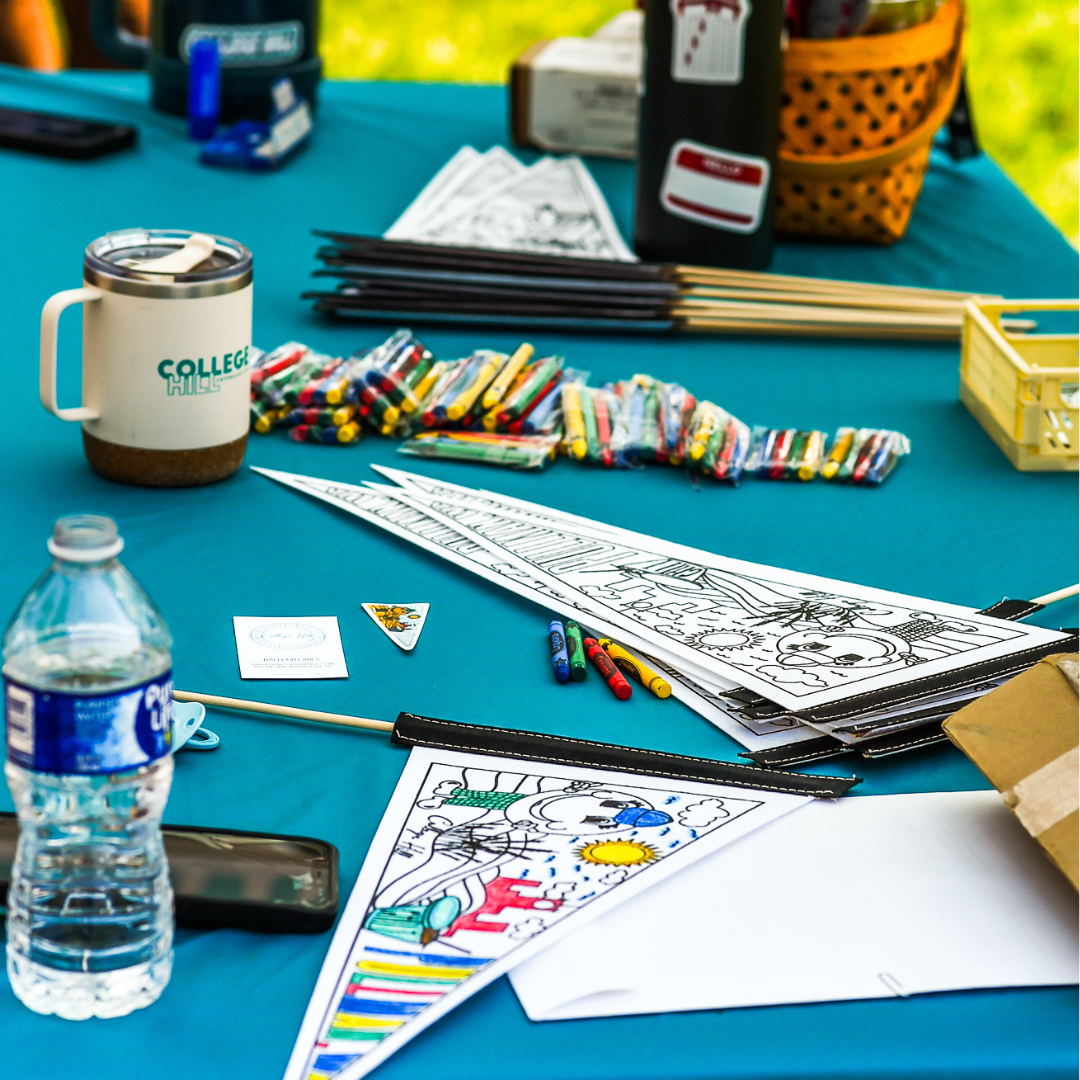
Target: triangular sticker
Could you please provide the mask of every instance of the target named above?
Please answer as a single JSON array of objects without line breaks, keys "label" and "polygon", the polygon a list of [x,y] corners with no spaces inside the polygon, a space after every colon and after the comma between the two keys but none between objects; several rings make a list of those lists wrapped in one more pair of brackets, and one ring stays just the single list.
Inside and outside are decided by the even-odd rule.
[{"label": "triangular sticker", "polygon": [[362,603],[362,608],[391,640],[403,650],[410,651],[415,647],[426,620],[430,605],[426,603],[410,604],[400,604]]},{"label": "triangular sticker", "polygon": [[285,1080],[359,1080],[403,1045],[472,994],[561,936],[681,868],[810,801],[802,796],[537,761],[414,747],[374,839],[332,941],[287,1068]]}]

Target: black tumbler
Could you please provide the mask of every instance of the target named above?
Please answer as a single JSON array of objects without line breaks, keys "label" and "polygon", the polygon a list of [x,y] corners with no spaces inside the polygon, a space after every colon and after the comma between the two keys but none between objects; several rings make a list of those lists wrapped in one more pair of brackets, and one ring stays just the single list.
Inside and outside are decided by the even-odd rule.
[{"label": "black tumbler", "polygon": [[640,110],[634,237],[636,253],[646,260],[763,270],[771,259],[773,235],[773,197],[778,143],[783,0],[646,0],[644,89]]}]

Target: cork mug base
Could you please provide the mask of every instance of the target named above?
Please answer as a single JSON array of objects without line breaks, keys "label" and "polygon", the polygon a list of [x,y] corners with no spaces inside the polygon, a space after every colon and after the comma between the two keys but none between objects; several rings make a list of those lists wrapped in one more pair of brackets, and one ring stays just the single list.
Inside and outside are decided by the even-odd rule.
[{"label": "cork mug base", "polygon": [[122,483],[147,487],[170,488],[196,486],[214,483],[235,473],[241,466],[246,450],[247,434],[227,444],[188,450],[151,450],[119,445],[98,438],[84,429],[82,433],[85,454],[91,468],[102,477]]}]

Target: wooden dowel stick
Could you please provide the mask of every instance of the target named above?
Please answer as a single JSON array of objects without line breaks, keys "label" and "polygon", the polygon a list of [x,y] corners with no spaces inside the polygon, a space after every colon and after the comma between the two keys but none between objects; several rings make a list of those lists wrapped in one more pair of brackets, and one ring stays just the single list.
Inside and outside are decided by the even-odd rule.
[{"label": "wooden dowel stick", "polygon": [[272,715],[343,726],[389,732],[393,730],[393,723],[381,720],[276,705],[240,699],[183,691],[174,689],[173,696],[175,701],[200,703],[207,707],[212,707]]},{"label": "wooden dowel stick", "polygon": [[1036,603],[1046,606],[1069,597],[1080,594],[1080,584],[1076,584],[1032,599],[1031,603]]}]

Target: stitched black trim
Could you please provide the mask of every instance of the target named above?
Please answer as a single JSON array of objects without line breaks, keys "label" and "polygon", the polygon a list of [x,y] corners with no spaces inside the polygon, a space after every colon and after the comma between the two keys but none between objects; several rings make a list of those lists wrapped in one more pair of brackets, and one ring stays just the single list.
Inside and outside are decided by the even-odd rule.
[{"label": "stitched black trim", "polygon": [[1044,605],[1029,601],[1004,598],[997,603],[975,613],[995,617],[1010,621],[1015,621],[1025,618],[1029,615],[1043,609]]},{"label": "stitched black trim", "polygon": [[447,721],[403,712],[398,715],[390,740],[402,746],[419,746],[484,753],[508,757],[623,771],[645,775],[724,784],[758,790],[782,792],[825,798],[840,797],[861,780],[857,777],[811,776],[764,769],[759,767],[557,736]]},{"label": "stitched black trim", "polygon": [[910,749],[939,742],[948,741],[948,737],[943,730],[940,723],[918,728],[920,734],[914,737],[907,732],[899,732],[889,736],[882,736],[878,739],[868,740],[857,748],[864,758],[874,759],[891,755]]},{"label": "stitched black trim", "polygon": [[795,714],[811,721],[834,721],[857,716],[892,705],[998,678],[1004,678],[1027,669],[1047,655],[1065,651],[1075,651],[1077,641],[1068,639],[1043,644],[1009,656],[992,659],[949,672],[908,681],[901,685],[863,694]]},{"label": "stitched black trim", "polygon": [[828,735],[791,744],[752,751],[741,752],[739,756],[750,759],[763,766],[783,766],[837,757],[851,752],[856,748],[842,744]]}]

